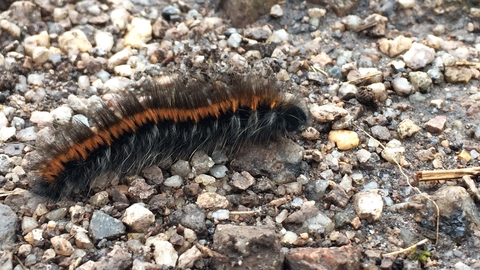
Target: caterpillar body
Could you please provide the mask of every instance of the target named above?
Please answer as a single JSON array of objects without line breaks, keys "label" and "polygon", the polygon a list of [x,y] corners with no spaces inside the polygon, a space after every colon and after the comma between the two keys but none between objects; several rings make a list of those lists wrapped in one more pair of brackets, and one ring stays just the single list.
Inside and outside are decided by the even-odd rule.
[{"label": "caterpillar body", "polygon": [[148,84],[145,97],[139,99],[132,94],[128,94],[117,101],[113,110],[104,105],[94,110],[91,116],[93,129],[79,122],[70,123],[59,130],[55,140],[50,143],[37,147],[42,157],[33,185],[33,191],[38,194],[56,200],[70,195],[75,189],[86,190],[94,179],[105,173],[112,172],[124,175],[170,158],[174,160],[189,156],[198,149],[211,150],[218,147],[236,150],[246,143],[263,143],[299,129],[306,122],[306,114],[298,105],[295,99],[286,98],[274,80],[253,75],[225,75],[214,79],[205,75],[183,79],[175,79],[166,85]]}]

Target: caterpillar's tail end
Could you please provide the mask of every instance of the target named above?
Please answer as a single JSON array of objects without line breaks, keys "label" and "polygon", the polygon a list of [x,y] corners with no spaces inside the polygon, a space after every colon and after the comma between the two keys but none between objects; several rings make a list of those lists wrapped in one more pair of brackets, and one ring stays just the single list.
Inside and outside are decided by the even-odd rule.
[{"label": "caterpillar's tail end", "polygon": [[303,109],[302,109],[298,106],[291,106],[284,111],[283,114],[286,124],[286,128],[288,132],[292,132],[297,131],[299,130],[301,126],[305,125],[307,120],[307,116]]},{"label": "caterpillar's tail end", "polygon": [[47,182],[44,178],[40,176],[35,176],[31,182],[31,192],[42,197],[55,201],[59,200],[62,197],[63,191],[61,188],[54,184]]}]

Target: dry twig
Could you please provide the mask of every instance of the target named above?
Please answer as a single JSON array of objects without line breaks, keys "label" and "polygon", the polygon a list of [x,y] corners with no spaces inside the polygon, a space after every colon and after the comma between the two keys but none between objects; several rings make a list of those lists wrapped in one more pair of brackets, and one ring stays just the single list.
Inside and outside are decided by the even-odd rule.
[{"label": "dry twig", "polygon": [[480,174],[480,167],[472,167],[474,168],[455,169],[447,170],[425,171],[420,171],[416,173],[415,177],[416,181],[426,181],[443,180],[447,180],[452,179],[461,178],[465,176],[475,176]]},{"label": "dry twig", "polygon": [[424,244],[428,242],[430,240],[426,239],[423,239],[423,240],[407,248],[403,249],[393,252],[382,254],[382,257],[386,257],[393,256],[404,253],[413,251],[415,249],[419,246]]},{"label": "dry twig", "polygon": [[227,256],[224,255],[219,253],[212,250],[207,247],[201,245],[197,243],[196,242],[196,246],[198,249],[209,257],[214,258],[218,258],[222,260],[227,261],[229,260]]},{"label": "dry twig", "polygon": [[[411,184],[410,178],[407,175],[403,170],[402,166],[400,165],[396,159],[394,159],[395,162],[400,172],[407,180],[408,185],[413,189],[419,194],[428,200],[432,202],[436,209],[436,233],[435,237],[436,237],[435,245],[439,244],[438,243],[439,234],[440,214],[439,208],[435,201],[431,199],[429,195],[423,192],[419,189]],[[383,149],[387,148],[380,142],[360,127],[354,123],[352,123],[356,128],[363,132],[370,138],[378,142],[382,149]]]}]

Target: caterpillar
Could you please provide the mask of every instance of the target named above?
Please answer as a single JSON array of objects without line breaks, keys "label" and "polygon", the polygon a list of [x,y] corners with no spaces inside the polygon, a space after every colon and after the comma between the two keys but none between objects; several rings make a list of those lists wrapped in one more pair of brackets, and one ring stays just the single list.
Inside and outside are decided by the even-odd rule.
[{"label": "caterpillar", "polygon": [[175,78],[166,84],[150,83],[146,84],[144,97],[139,99],[134,94],[127,94],[116,101],[114,111],[104,104],[93,110],[91,116],[92,128],[80,122],[72,122],[59,129],[55,140],[37,147],[42,157],[33,180],[33,193],[55,200],[67,197],[75,190],[86,190],[91,182],[101,175],[109,172],[113,172],[124,175],[170,158],[176,160],[190,155],[199,149],[212,150],[218,147],[237,150],[247,143],[263,143],[295,131],[305,124],[307,118],[305,113],[298,105],[296,99],[286,98],[280,87],[273,79],[252,75],[224,75],[213,78],[204,74],[185,78]]}]

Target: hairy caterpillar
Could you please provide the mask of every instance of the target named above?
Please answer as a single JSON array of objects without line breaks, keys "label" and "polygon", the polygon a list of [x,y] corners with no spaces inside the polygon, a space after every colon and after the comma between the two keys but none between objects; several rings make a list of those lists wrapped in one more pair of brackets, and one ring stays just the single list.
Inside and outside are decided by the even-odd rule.
[{"label": "hairy caterpillar", "polygon": [[73,122],[59,130],[59,135],[54,142],[38,147],[43,158],[33,183],[33,192],[55,200],[70,195],[74,189],[85,190],[96,177],[108,172],[115,172],[122,175],[141,169],[168,158],[177,159],[188,156],[199,149],[210,150],[216,147],[227,147],[235,150],[247,143],[263,143],[299,129],[306,122],[306,113],[297,105],[295,100],[286,98],[273,80],[254,75],[223,75],[214,79],[204,75],[181,79],[174,79],[168,85],[149,84],[144,98],[138,99],[132,94],[127,95],[118,100],[114,111],[104,105],[94,111],[91,116],[94,129],[78,122]]}]

